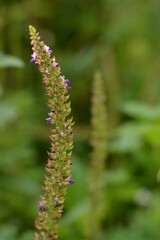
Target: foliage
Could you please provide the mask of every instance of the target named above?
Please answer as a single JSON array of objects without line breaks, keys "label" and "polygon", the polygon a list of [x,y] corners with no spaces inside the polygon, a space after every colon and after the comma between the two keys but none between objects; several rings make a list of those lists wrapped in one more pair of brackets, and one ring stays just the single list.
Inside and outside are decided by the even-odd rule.
[{"label": "foliage", "polygon": [[15,67],[22,68],[24,65],[23,61],[18,58],[14,56],[11,56],[6,54],[0,53],[0,68],[13,67]]},{"label": "foliage", "polygon": [[63,68],[62,72],[70,78],[72,87],[71,98],[72,113],[76,123],[75,136],[75,144],[73,160],[73,177],[75,181],[73,188],[69,190],[65,205],[64,213],[60,230],[60,239],[80,240],[85,239],[86,227],[86,219],[88,212],[87,189],[89,163],[90,105],[92,73],[98,68],[101,70],[105,84],[104,88],[107,93],[108,123],[108,130],[109,142],[105,144],[108,151],[108,158],[105,170],[105,215],[103,222],[104,239],[115,240],[129,239],[144,240],[158,240],[160,236],[158,224],[159,220],[159,182],[160,129],[159,106],[160,96],[159,65],[160,59],[159,32],[160,20],[159,16],[160,6],[159,1],[141,0],[119,0],[83,0],[79,1],[63,0],[45,1],[41,0],[25,1],[12,0],[4,1],[0,0],[0,7],[1,33],[0,44],[1,52],[22,59],[25,64],[23,68],[13,68],[8,66],[0,70],[0,110],[1,114],[0,123],[0,171],[1,175],[0,188],[0,234],[2,240],[19,239],[32,240],[34,228],[34,221],[38,208],[38,202],[44,173],[43,169],[46,162],[46,152],[49,148],[48,141],[49,132],[44,120],[47,114],[46,100],[39,74],[35,68],[29,63],[31,51],[28,39],[28,24],[34,24],[42,34],[44,40],[55,51],[59,57],[58,61]]}]

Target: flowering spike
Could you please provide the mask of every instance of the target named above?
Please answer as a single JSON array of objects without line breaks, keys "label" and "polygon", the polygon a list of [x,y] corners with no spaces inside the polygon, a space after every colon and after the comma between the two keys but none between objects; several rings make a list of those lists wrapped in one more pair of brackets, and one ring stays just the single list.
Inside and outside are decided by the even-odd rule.
[{"label": "flowering spike", "polygon": [[104,197],[103,184],[104,178],[103,180],[104,173],[105,163],[107,152],[106,153],[107,135],[107,123],[106,102],[106,98],[100,72],[96,72],[95,77],[93,82],[92,93],[92,103],[91,112],[92,116],[91,121],[91,126],[92,128],[90,142],[92,148],[90,168],[89,191],[89,203],[90,209],[88,219],[88,239],[102,239],[101,232],[101,222],[103,218],[104,210]]},{"label": "flowering spike", "polygon": [[46,174],[44,184],[44,191],[41,198],[38,215],[36,219],[35,224],[37,231],[35,234],[35,240],[39,239],[42,240],[57,240],[58,238],[59,219],[60,219],[63,213],[64,203],[65,197],[67,190],[69,184],[73,184],[75,182],[69,177],[71,174],[70,166],[71,168],[71,156],[73,145],[73,134],[70,134],[73,132],[72,127],[73,125],[72,118],[68,118],[71,111],[68,92],[70,88],[68,85],[70,81],[63,76],[61,76],[60,67],[56,61],[54,56],[50,57],[53,51],[46,45],[40,39],[39,34],[34,27],[30,26],[29,25],[29,29],[31,38],[31,42],[33,53],[32,53],[30,62],[34,62],[37,66],[43,77],[43,81],[48,99],[48,103],[49,111],[48,116],[45,121],[52,126],[54,127],[50,129],[50,139],[51,145],[50,152],[48,152],[48,161],[46,167]]}]

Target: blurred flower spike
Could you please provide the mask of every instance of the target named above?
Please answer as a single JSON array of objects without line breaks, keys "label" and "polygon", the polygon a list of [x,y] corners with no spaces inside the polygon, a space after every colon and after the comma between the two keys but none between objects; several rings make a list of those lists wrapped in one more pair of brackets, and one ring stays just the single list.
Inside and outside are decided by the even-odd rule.
[{"label": "blurred flower spike", "polygon": [[73,144],[73,125],[72,118],[69,117],[71,111],[68,91],[72,88],[68,85],[70,81],[61,75],[60,65],[56,61],[55,56],[51,56],[53,52],[40,38],[39,34],[33,26],[29,26],[29,33],[30,31],[32,49],[33,53],[30,61],[35,63],[42,75],[47,97],[48,97],[48,106],[50,110],[46,119],[46,123],[51,125],[50,134],[50,141],[51,145],[50,152],[48,152],[48,160],[46,166],[46,173],[43,190],[44,190],[42,194],[39,208],[39,212],[35,222],[36,231],[34,239],[49,240],[49,239],[56,240],[58,239],[59,220],[62,216],[65,198],[68,186],[73,184],[74,182],[71,177],[71,160]]}]

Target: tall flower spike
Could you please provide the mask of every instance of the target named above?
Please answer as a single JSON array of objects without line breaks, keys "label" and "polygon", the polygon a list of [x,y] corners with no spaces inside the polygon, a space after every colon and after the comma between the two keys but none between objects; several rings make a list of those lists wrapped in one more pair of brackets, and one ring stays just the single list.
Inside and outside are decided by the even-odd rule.
[{"label": "tall flower spike", "polygon": [[55,60],[55,56],[51,57],[52,50],[40,40],[39,34],[33,26],[29,26],[29,28],[31,39],[31,43],[33,52],[31,62],[35,62],[39,69],[43,77],[43,81],[46,91],[48,98],[48,103],[49,111],[48,116],[45,121],[52,126],[50,133],[51,150],[48,154],[48,161],[46,167],[46,173],[43,190],[44,190],[40,199],[40,203],[39,212],[35,222],[35,226],[37,230],[35,234],[35,240],[57,240],[58,238],[59,219],[61,218],[63,212],[65,196],[67,192],[68,185],[74,184],[74,182],[71,177],[71,172],[70,168],[71,164],[71,156],[73,145],[73,140],[72,127],[73,125],[72,118],[68,118],[71,111],[70,106],[68,91],[71,88],[68,86],[69,80],[65,80],[65,77],[60,75],[61,74],[59,65]]},{"label": "tall flower spike", "polygon": [[92,88],[92,103],[91,112],[92,116],[91,121],[91,128],[92,126],[90,142],[92,148],[90,168],[89,189],[89,203],[90,209],[88,219],[88,240],[102,239],[101,232],[101,223],[103,216],[104,212],[103,198],[104,200],[104,191],[103,187],[104,185],[103,181],[104,181],[103,177],[107,152],[106,150],[107,138],[107,118],[105,102],[106,100],[102,81],[100,72],[96,72],[95,75]]}]

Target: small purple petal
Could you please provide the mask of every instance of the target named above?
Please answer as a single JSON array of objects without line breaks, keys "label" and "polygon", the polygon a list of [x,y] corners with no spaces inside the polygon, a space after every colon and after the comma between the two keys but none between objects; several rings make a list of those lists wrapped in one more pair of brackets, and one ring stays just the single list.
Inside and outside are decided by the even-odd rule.
[{"label": "small purple petal", "polygon": [[53,67],[54,67],[58,68],[59,66],[59,64],[55,61],[55,57],[53,57],[52,61]]},{"label": "small purple petal", "polygon": [[41,202],[39,204],[39,209],[40,211],[44,210],[44,204],[45,203]]},{"label": "small purple petal", "polygon": [[51,54],[53,51],[49,49],[50,48],[46,45],[44,45],[44,46],[46,53]]},{"label": "small purple petal", "polygon": [[70,82],[70,80],[66,79],[64,82],[67,84],[71,83]]},{"label": "small purple petal", "polygon": [[51,54],[53,51],[49,49],[47,52],[49,54]]},{"label": "small purple petal", "polygon": [[68,179],[68,183],[70,184],[74,184],[74,180],[70,177]]},{"label": "small purple petal", "polygon": [[51,117],[47,118],[46,119],[47,124],[50,124],[52,121]]},{"label": "small purple petal", "polygon": [[67,79],[65,79],[65,76],[60,76],[60,78],[66,85],[65,84],[66,90],[70,90],[71,88],[71,87],[67,85],[71,82]]},{"label": "small purple petal", "polygon": [[58,205],[58,197],[55,197],[54,201],[55,199],[55,205]]},{"label": "small purple petal", "polygon": [[54,64],[54,67],[58,68],[59,66],[59,65],[56,61]]},{"label": "small purple petal", "polygon": [[72,88],[70,86],[66,85],[66,90],[70,90]]},{"label": "small purple petal", "polygon": [[35,52],[30,56],[32,57],[30,61],[30,62],[34,62],[36,59],[36,53]]}]

